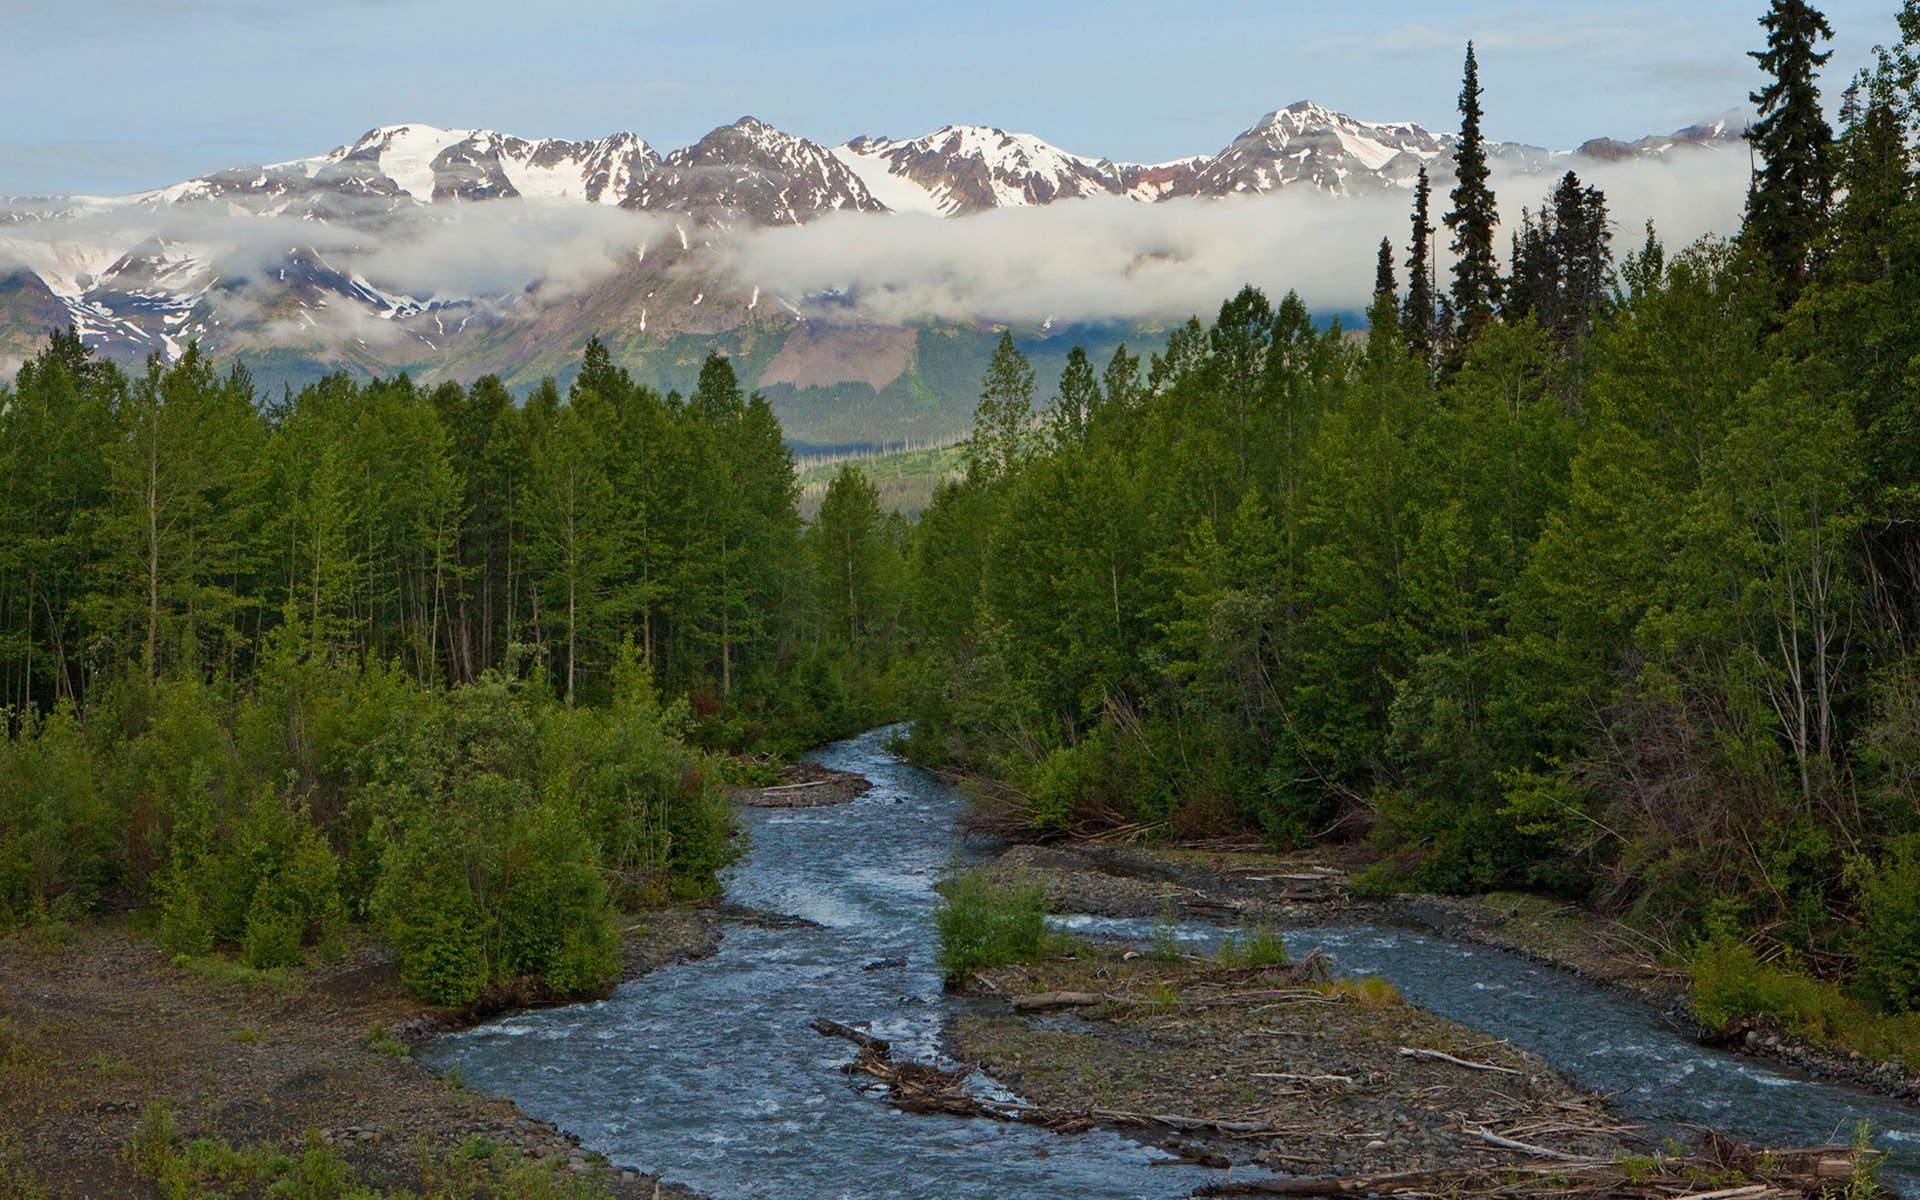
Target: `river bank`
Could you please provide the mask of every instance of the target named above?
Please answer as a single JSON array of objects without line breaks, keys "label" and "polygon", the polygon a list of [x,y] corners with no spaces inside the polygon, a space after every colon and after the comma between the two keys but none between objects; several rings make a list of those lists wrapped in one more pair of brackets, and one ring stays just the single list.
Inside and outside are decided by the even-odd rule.
[{"label": "river bank", "polygon": [[1778,1024],[1754,1020],[1730,1032],[1705,1029],[1694,1021],[1685,1003],[1687,973],[1627,926],[1573,906],[1524,895],[1367,897],[1354,894],[1351,879],[1367,862],[1359,848],[1341,847],[1290,854],[1257,851],[1165,848],[1091,841],[1009,845],[986,863],[984,868],[1003,884],[1020,878],[1041,885],[1055,911],[1111,917],[1299,927],[1358,921],[1404,925],[1455,940],[1499,949],[1634,996],[1710,1045],[1725,1045],[1741,1054],[1910,1103],[1920,1103],[1920,1076],[1899,1062],[1878,1061],[1798,1037]]},{"label": "river bank", "polygon": [[[421,1066],[413,1052],[431,1037],[484,1020],[488,1009],[437,1009],[408,997],[389,953],[370,939],[357,940],[330,960],[290,972],[252,973],[222,960],[168,961],[149,932],[123,917],[71,929],[56,927],[0,940],[0,1186],[7,1195],[89,1198],[153,1195],[153,1183],[136,1168],[144,1114],[167,1113],[179,1147],[203,1137],[239,1151],[329,1145],[354,1181],[379,1188],[421,1188],[429,1180],[472,1179],[493,1196],[517,1195],[502,1184],[517,1173],[529,1194],[645,1200],[688,1195],[609,1162],[551,1123]],[[722,918],[715,910],[689,907],[633,915],[623,948],[623,977],[636,978],[662,965],[713,952]]]}]

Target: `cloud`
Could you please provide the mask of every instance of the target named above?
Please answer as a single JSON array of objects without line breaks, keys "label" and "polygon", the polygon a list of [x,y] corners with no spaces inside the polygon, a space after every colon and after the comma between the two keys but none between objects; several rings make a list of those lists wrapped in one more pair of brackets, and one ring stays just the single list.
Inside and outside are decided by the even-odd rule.
[{"label": "cloud", "polygon": [[291,259],[317,257],[325,266],[392,295],[422,301],[458,298],[507,303],[528,290],[550,297],[582,290],[610,274],[672,229],[661,217],[603,206],[530,202],[449,203],[392,209],[384,202],[339,212],[340,199],[329,199],[335,209],[324,222],[286,213],[258,214],[214,200],[168,204],[33,202],[0,207],[0,266],[27,266],[59,291],[71,293],[97,279],[127,254],[158,255],[182,265],[168,283],[177,290],[189,270],[198,271],[202,284],[218,279],[227,289],[278,291]]},{"label": "cloud", "polygon": [[[765,230],[743,236],[727,250],[738,280],[794,297],[812,297],[813,312],[887,324],[926,320],[1155,320],[1208,311],[1248,281],[1276,294],[1294,289],[1316,310],[1359,310],[1368,303],[1378,242],[1388,236],[1403,256],[1411,197],[1401,192],[1338,198],[1306,187],[1261,196],[1178,200],[1149,205],[1109,196],[1036,208],[998,210],[956,220],[910,215],[837,215],[799,227]],[[1607,191],[1615,221],[1617,249],[1629,250],[1650,218],[1671,246],[1737,227],[1747,176],[1745,148],[1676,154],[1668,159],[1578,165],[1584,178]],[[1509,229],[1522,207],[1536,208],[1555,180],[1549,173],[1495,178]]]},{"label": "cloud", "polygon": [[[1410,196],[1399,189],[1349,198],[1297,187],[1268,195],[1146,204],[1109,196],[1036,208],[1004,209],[952,220],[914,214],[839,214],[797,227],[708,233],[713,247],[682,256],[672,217],[589,205],[499,201],[388,208],[386,200],[321,222],[286,213],[261,215],[223,203],[43,202],[0,209],[0,269],[25,264],[62,295],[77,295],[133,254],[138,269],[124,272],[117,290],[186,293],[217,285],[219,323],[298,344],[381,344],[396,337],[437,337],[432,316],[404,323],[381,320],[375,308],[333,291],[321,306],[277,304],[298,261],[314,259],[395,299],[459,304],[447,314],[527,320],[556,298],[587,291],[660,245],[670,269],[788,299],[811,316],[893,325],[922,321],[1156,321],[1209,312],[1246,282],[1278,295],[1292,289],[1317,311],[1357,311],[1367,303],[1377,243],[1386,236],[1404,258]],[[1671,246],[1737,227],[1749,163],[1744,148],[1607,164],[1567,159],[1610,196],[1620,252],[1637,244],[1642,223],[1652,217]],[[1542,173],[1495,176],[1506,216],[1501,243],[1524,207],[1538,208],[1560,167]]]}]

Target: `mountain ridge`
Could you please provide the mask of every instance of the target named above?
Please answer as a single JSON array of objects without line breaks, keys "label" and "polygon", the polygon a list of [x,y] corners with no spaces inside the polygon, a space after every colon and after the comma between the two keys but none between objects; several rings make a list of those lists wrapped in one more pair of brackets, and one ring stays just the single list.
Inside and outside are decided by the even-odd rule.
[{"label": "mountain ridge", "polygon": [[[958,123],[912,138],[866,135],[830,147],[747,115],[667,153],[632,131],[579,140],[407,123],[378,126],[319,155],[227,170],[121,197],[60,197],[0,204],[0,275],[15,279],[0,295],[0,366],[25,358],[55,305],[91,346],[120,361],[176,357],[190,340],[292,382],[327,370],[410,371],[427,380],[497,374],[523,382],[602,335],[637,364],[671,353],[677,371],[695,343],[724,335],[773,350],[801,325],[820,327],[777,366],[771,384],[803,391],[838,385],[878,396],[902,378],[921,379],[923,357],[895,336],[861,332],[856,313],[830,296],[781,295],[729,271],[721,248],[737,235],[806,224],[834,214],[905,214],[958,222],[1000,209],[1037,208],[1102,197],[1155,205],[1174,200],[1215,200],[1304,188],[1338,197],[1391,194],[1427,168],[1439,189],[1449,185],[1454,137],[1407,122],[1367,122],[1304,100],[1268,112],[1218,150],[1151,164],[1070,152],[1032,134]],[[603,267],[568,288],[473,269],[471,248],[443,275],[416,268],[407,279],[386,268],[466,220],[501,221],[518,213],[566,216],[559,230],[487,226],[479,257],[512,259],[512,239],[564,239],[550,253]],[[1489,147],[1494,160],[1525,175],[1635,158],[1662,159],[1740,139],[1745,126],[1725,116],[1634,141],[1598,138],[1565,152],[1503,142]],[[968,399],[922,382],[890,401],[897,414]],[[620,212],[643,214],[651,224],[610,226]]]}]

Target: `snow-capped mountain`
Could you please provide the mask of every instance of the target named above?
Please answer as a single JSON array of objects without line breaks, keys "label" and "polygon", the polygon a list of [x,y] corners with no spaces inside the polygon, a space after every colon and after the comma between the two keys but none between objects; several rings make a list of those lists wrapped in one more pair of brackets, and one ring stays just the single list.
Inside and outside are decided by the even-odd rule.
[{"label": "snow-capped mountain", "polygon": [[684,212],[718,224],[739,220],[758,225],[790,225],[835,211],[885,211],[855,172],[822,145],[785,133],[750,115],[710,133],[695,145],[669,153],[659,170],[646,179],[623,204],[627,207],[653,211]]},{"label": "snow-capped mountain", "polygon": [[[1422,166],[1448,187],[1455,138],[1408,123],[1370,123],[1303,101],[1269,113],[1218,151],[1150,165],[1070,152],[1032,135],[978,125],[950,125],[919,137],[861,136],[831,148],[747,116],[663,157],[633,132],[580,141],[414,124],[385,125],[320,155],[260,166],[237,167],[136,195],[0,202],[0,365],[18,361],[57,314],[100,350],[123,360],[180,353],[189,340],[305,375],[340,368],[471,377],[490,370],[521,379],[558,365],[592,333],[655,347],[681,335],[708,338],[755,327],[790,331],[807,303],[832,306],[834,296],[790,297],[743,280],[724,260],[729,239],[757,228],[801,225],[834,214],[921,213],[958,221],[983,212],[1109,197],[1156,205],[1304,188],[1349,197],[1409,188]],[[1508,171],[1545,174],[1628,157],[1662,158],[1740,139],[1745,127],[1738,113],[1661,136],[1629,141],[1597,139],[1569,152],[1495,143],[1488,151]],[[512,274],[512,264],[538,259],[571,269],[563,287]],[[858,348],[847,351],[852,380],[868,369]],[[651,214],[656,220],[625,222],[619,211]],[[499,231],[475,241],[474,222]],[[795,378],[816,379],[818,363]]]},{"label": "snow-capped mountain", "polygon": [[257,167],[236,168],[126,199],[167,204],[223,199],[254,212],[327,217],[347,216],[396,203],[517,198],[616,205],[627,201],[660,165],[659,155],[635,134],[621,133],[594,141],[533,140],[482,130],[452,130],[414,124],[379,127],[323,155]]},{"label": "snow-capped mountain", "polygon": [[1115,164],[1068,153],[1034,136],[980,126],[948,126],[922,137],[900,140],[883,137],[861,137],[836,148],[833,153],[859,175],[871,192],[891,209],[957,216],[994,208],[1049,204],[1056,200],[1124,190]]},{"label": "snow-capped mountain", "polygon": [[1455,138],[1434,134],[1413,123],[1367,123],[1304,101],[1269,114],[1167,191],[1169,196],[1214,196],[1267,191],[1305,184],[1337,195],[1411,184],[1419,168],[1449,156]]}]

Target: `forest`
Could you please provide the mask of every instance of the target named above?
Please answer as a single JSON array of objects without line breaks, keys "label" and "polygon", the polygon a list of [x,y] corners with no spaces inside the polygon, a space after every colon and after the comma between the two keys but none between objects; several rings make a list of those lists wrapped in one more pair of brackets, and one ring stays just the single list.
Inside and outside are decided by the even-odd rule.
[{"label": "forest", "polygon": [[[1382,242],[1365,336],[1317,326],[1300,301],[1243,290],[1208,324],[1189,321],[1150,362],[1070,363],[1049,406],[1008,341],[987,377],[967,471],[923,513],[913,547],[912,608],[932,664],[914,698],[916,753],[997,781],[989,791],[1035,829],[1196,837],[1249,830],[1282,847],[1367,838],[1379,856],[1366,881],[1380,890],[1544,892],[1615,913],[1695,973],[1698,1007],[1733,1016],[1774,1008],[1807,1025],[1920,1009],[1920,210],[1913,149],[1920,134],[1920,4],[1904,7],[1904,39],[1846,87],[1836,133],[1819,102],[1827,20],[1799,0],[1779,0],[1767,15],[1749,211],[1738,237],[1667,247],[1652,227],[1616,241],[1603,194],[1568,174],[1497,241],[1477,65],[1470,48],[1460,102],[1459,182],[1443,200],[1420,179],[1408,232]],[[1920,1046],[1912,1017],[1886,1032]]]},{"label": "forest", "polygon": [[1381,242],[1367,329],[1351,332],[1250,287],[1144,356],[1072,354],[1051,396],[1006,336],[987,373],[963,468],[914,523],[883,512],[873,482],[849,465],[803,523],[793,462],[770,410],[715,356],[686,397],[639,386],[593,342],[568,389],[333,379],[274,397],[193,352],[131,376],[58,332],[0,398],[0,924],[149,909],[170,953],[231,951],[261,970],[288,965],[355,925],[388,939],[418,994],[445,1003],[494,994],[591,995],[615,976],[618,910],[708,892],[735,848],[723,788],[773,755],[897,718],[918,761],[959,772],[1035,837],[1118,832],[1163,840],[1253,834],[1279,848],[1366,841],[1376,890],[1544,892],[1615,914],[1695,972],[1698,1005],[1819,1022],[1894,1021],[1919,1040],[1920,936],[1920,2],[1828,120],[1820,93],[1829,24],[1801,0],[1775,0],[1766,19],[1752,189],[1739,235],[1670,247],[1652,227],[1620,234],[1601,192],[1569,173],[1502,233],[1482,131],[1484,97],[1471,47],[1459,101],[1458,183],[1443,197],[1421,176],[1409,225]]},{"label": "forest", "polygon": [[899,619],[896,580],[905,531],[856,472],[834,481],[812,526],[801,527],[792,459],[764,400],[743,394],[726,359],[713,357],[686,398],[638,387],[592,343],[566,396],[549,384],[518,404],[495,379],[420,390],[404,378],[360,384],[339,376],[284,396],[260,398],[242,370],[221,373],[195,350],[132,378],[57,332],[0,398],[0,680],[11,737],[0,745],[0,924],[132,908],[157,910],[161,944],[189,958],[223,947],[260,970],[287,966],[359,922],[393,943],[411,987],[430,1000],[461,1003],[501,989],[590,995],[614,978],[618,909],[710,892],[733,847],[724,785],[746,767],[718,750],[777,752],[864,727],[889,691],[872,649]]}]

